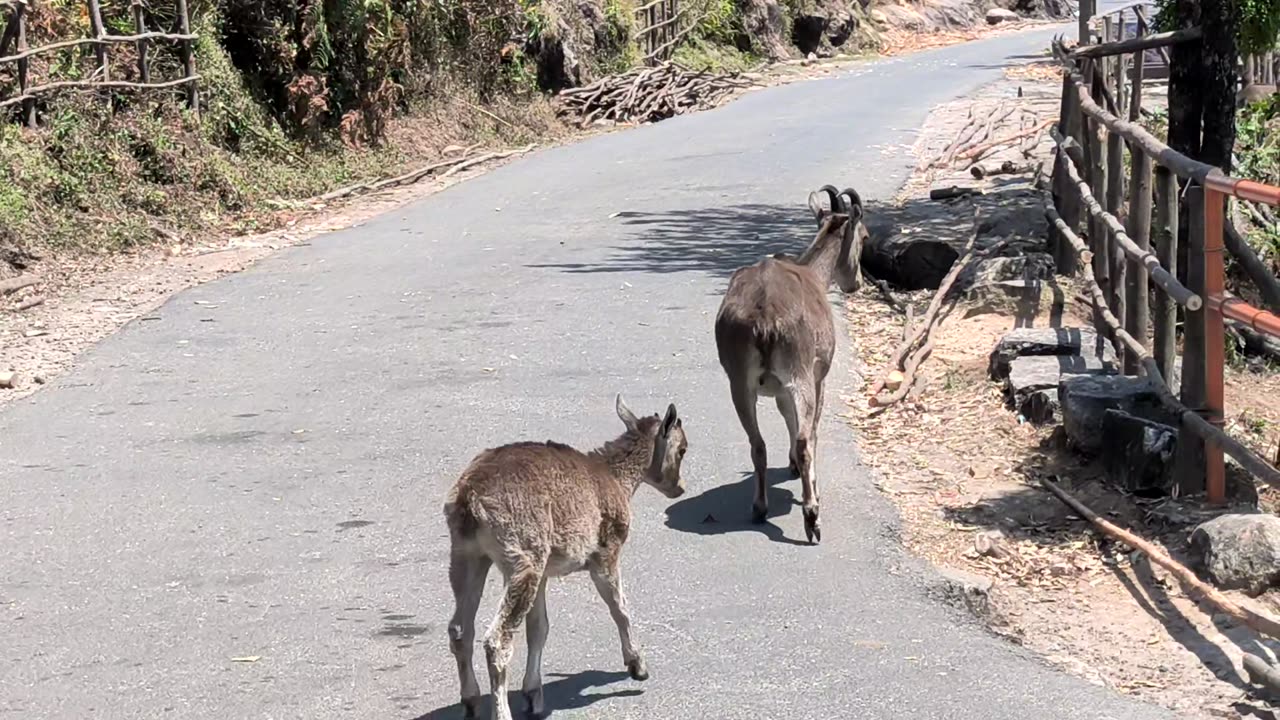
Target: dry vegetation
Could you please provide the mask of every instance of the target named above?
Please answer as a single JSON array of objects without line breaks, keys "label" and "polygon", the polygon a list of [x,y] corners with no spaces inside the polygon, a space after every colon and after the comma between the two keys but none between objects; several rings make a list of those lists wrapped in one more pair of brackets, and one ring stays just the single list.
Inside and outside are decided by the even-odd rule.
[{"label": "dry vegetation", "polygon": [[[1060,432],[1026,423],[1006,408],[1001,388],[987,378],[988,356],[1000,335],[1018,326],[1089,326],[1089,308],[1078,288],[1065,284],[1056,290],[1066,302],[1057,312],[1047,303],[1030,312],[1026,304],[961,302],[938,330],[932,357],[922,366],[925,388],[918,400],[879,410],[868,407],[869,388],[850,400],[849,418],[868,463],[877,468],[879,489],[901,509],[907,547],[936,564],[978,573],[995,581],[982,615],[994,631],[1041,654],[1057,666],[1101,684],[1194,717],[1235,717],[1272,711],[1247,685],[1239,668],[1243,650],[1274,659],[1280,643],[1258,641],[1256,633],[1191,601],[1173,578],[1130,549],[1100,535],[1042,488],[1041,478],[1055,479],[1101,515],[1166,548],[1175,558],[1183,553],[1191,527],[1215,514],[1192,499],[1141,498],[1109,485],[1099,463],[1068,450]],[[916,147],[921,169],[899,198],[899,212],[930,233],[964,234],[975,202],[988,214],[1000,212],[998,194],[947,204],[922,200],[930,187],[965,184],[992,188],[1009,178],[982,186],[964,172],[967,162],[940,169],[935,162],[977,118],[1011,106],[1050,117],[1057,112],[1057,76],[1032,66],[1007,73],[1007,79],[973,97],[933,111]],[[1274,456],[1280,433],[1280,376],[1241,364],[1229,371],[1227,399],[1231,431]],[[872,381],[902,337],[904,316],[886,303],[865,295],[849,303],[851,344]],[[1231,592],[1232,599],[1271,614],[1280,613],[1280,599],[1271,593],[1253,601]],[[1024,158],[1017,146],[1008,143],[990,159]],[[1276,509],[1277,492],[1259,487],[1261,505]],[[917,312],[929,301],[927,290],[913,299]],[[1046,159],[1047,143],[1032,153]]]}]

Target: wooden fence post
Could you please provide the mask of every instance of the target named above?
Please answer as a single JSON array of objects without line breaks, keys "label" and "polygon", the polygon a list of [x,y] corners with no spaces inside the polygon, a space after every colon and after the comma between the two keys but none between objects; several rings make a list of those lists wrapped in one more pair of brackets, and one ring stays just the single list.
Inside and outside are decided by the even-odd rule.
[{"label": "wooden fence post", "polygon": [[[1072,161],[1065,153],[1058,153],[1056,159],[1052,177],[1054,202],[1064,221],[1073,232],[1078,231],[1081,210],[1077,190],[1071,185],[1065,164]],[[1064,73],[1058,125],[1059,132],[1065,137],[1078,137],[1078,113],[1074,112],[1076,105],[1076,88],[1069,75]],[[1066,238],[1051,230],[1052,250],[1057,273],[1066,276],[1074,276],[1078,269],[1077,254]]]},{"label": "wooden fence post", "polygon": [[[183,62],[185,76],[189,81],[186,87],[188,108],[199,114],[199,101],[194,58],[194,43],[190,40],[183,40],[180,44],[181,57]],[[191,29],[187,0],[176,0],[181,33],[185,35],[191,35]]]},{"label": "wooden fence post", "polygon": [[1095,0],[1079,0],[1078,9],[1079,18],[1078,27],[1078,44],[1081,46],[1091,44],[1092,39],[1090,33],[1089,24],[1095,13]]},{"label": "wooden fence post", "polygon": [[[1137,123],[1141,117],[1143,83],[1145,70],[1145,51],[1141,50],[1134,54],[1132,83],[1129,104],[1129,121]],[[1143,35],[1141,22],[1138,26],[1138,36]]]},{"label": "wooden fence post", "polygon": [[[1198,310],[1185,309],[1183,332],[1184,343],[1182,359],[1180,401],[1190,410],[1200,412],[1204,410],[1206,399],[1206,382],[1204,316],[1205,308]],[[1205,239],[1205,228],[1203,188],[1197,181],[1187,185],[1185,197],[1189,217],[1187,287],[1193,292],[1204,297],[1205,287],[1204,247]],[[1183,497],[1201,492],[1205,489],[1205,465],[1204,442],[1199,435],[1187,428],[1185,422],[1179,433],[1175,466],[1175,480]]]},{"label": "wooden fence post", "polygon": [[[1131,149],[1132,180],[1130,186],[1130,200],[1127,230],[1130,237],[1142,251],[1149,250],[1152,212],[1151,163],[1145,152],[1136,143]],[[1130,259],[1127,263],[1125,278],[1126,282],[1125,323],[1127,332],[1146,347],[1150,347],[1148,331],[1149,323],[1149,280],[1147,267],[1142,263]],[[1124,354],[1124,370],[1127,375],[1139,375],[1140,359],[1132,351]]]},{"label": "wooden fence post", "polygon": [[[149,43],[146,39],[139,39],[137,45],[139,77],[143,83],[150,83],[149,59],[148,57]],[[141,35],[146,33],[145,15],[142,0],[133,0],[131,4],[136,34]]]},{"label": "wooden fence post", "polygon": [[[1124,181],[1124,152],[1125,144],[1123,136],[1115,132],[1107,132],[1107,138],[1105,195],[1105,207],[1108,212],[1123,222],[1123,216],[1127,215],[1123,208],[1125,194]],[[1111,285],[1109,299],[1113,313],[1122,323],[1126,320],[1125,283],[1127,257],[1117,242],[1109,239],[1108,256],[1110,264],[1109,276]],[[1122,345],[1118,349],[1118,353],[1122,359],[1129,354]],[[1120,98],[1117,91],[1117,109],[1121,115],[1124,111],[1119,108]],[[1110,239],[1110,228],[1104,225],[1104,231]],[[1135,328],[1125,327],[1131,334],[1135,332]],[[1124,82],[1118,82],[1116,86],[1122,86]]]},{"label": "wooden fence post", "polygon": [[[17,26],[16,48],[20,54],[28,49],[26,33],[26,15],[27,1],[23,0],[14,6],[15,17]],[[17,69],[20,95],[26,95],[30,86],[29,69],[30,65],[28,57],[17,61]],[[22,122],[28,127],[33,128],[37,127],[37,117],[34,97],[22,101]]]},{"label": "wooden fence post", "polygon": [[[1177,277],[1177,245],[1179,216],[1178,207],[1178,177],[1168,168],[1157,166],[1155,172],[1155,192],[1156,196],[1155,239],[1157,256],[1162,267],[1173,277]],[[1173,388],[1175,380],[1177,305],[1165,292],[1155,292],[1154,339],[1154,353],[1159,370],[1168,385]]]},{"label": "wooden fence post", "polygon": [[87,0],[91,30],[95,39],[99,41],[94,46],[99,68],[99,79],[103,81],[110,81],[109,64],[109,58],[106,44],[100,41],[106,33],[101,14],[99,0]]},{"label": "wooden fence post", "polygon": [[[1095,196],[1105,203],[1107,184],[1107,158],[1108,152],[1105,125],[1088,117],[1087,124],[1088,157],[1089,161],[1088,182]],[[1114,292],[1111,282],[1111,271],[1112,253],[1107,226],[1103,220],[1090,213],[1089,224],[1089,236],[1093,258],[1093,270],[1095,277],[1110,302]],[[1103,85],[1098,74],[1089,72],[1091,91],[1094,102],[1100,105],[1104,103]],[[1096,325],[1103,329],[1108,338],[1114,340],[1107,324],[1099,320]],[[1095,60],[1088,60],[1091,67]]]}]

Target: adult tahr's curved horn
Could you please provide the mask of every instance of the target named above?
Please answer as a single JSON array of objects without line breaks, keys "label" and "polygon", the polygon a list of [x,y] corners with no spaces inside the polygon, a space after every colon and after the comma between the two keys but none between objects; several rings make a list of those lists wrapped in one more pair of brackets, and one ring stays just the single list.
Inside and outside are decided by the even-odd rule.
[{"label": "adult tahr's curved horn", "polygon": [[[839,198],[839,193],[835,187],[829,184],[823,186],[816,191],[810,193],[808,199],[808,205],[815,219],[820,225],[828,212],[842,212],[841,207],[842,203]],[[826,193],[829,199],[830,205],[829,211],[823,209],[820,199],[820,193]]]},{"label": "adult tahr's curved horn", "polygon": [[863,206],[863,202],[858,192],[854,189],[849,187],[840,192],[841,197],[846,196],[849,198],[849,208],[856,207],[860,208]]}]

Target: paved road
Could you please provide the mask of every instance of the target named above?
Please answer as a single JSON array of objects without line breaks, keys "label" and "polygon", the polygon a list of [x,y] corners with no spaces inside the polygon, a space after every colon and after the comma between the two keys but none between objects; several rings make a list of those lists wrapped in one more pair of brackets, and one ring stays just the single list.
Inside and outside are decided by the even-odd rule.
[{"label": "paved road", "polygon": [[[552,587],[547,699],[559,718],[1157,718],[1165,714],[1048,669],[932,598],[935,576],[899,550],[894,512],[875,492],[848,433],[836,420],[840,392],[830,392],[820,466],[824,487],[824,545],[804,547],[796,480],[772,489],[773,522],[763,530],[747,525],[749,456],[712,349],[712,319],[730,269],[774,250],[800,248],[813,231],[802,210],[805,192],[827,181],[856,184],[867,198],[887,198],[904,178],[910,161],[881,149],[909,141],[930,107],[995,78],[1005,59],[1043,46],[1043,31],[866,65],[832,78],[757,93],[719,110],[543,152],[363,226],[281,253],[247,272],[182,293],[163,307],[157,321],[135,323],[87,354],[76,371],[0,416],[0,715],[17,718],[455,718],[457,683],[443,628],[450,611],[441,497],[467,460],[482,447],[524,437],[597,444],[620,430],[611,402],[620,389],[638,411],[655,412],[674,399],[690,432],[689,494],[674,504],[642,488],[626,568],[634,616],[653,676],[645,685],[624,679],[612,623],[584,576]],[[766,427],[776,465],[785,464],[785,432],[771,412]],[[487,626],[497,592],[493,578],[480,621]]]}]

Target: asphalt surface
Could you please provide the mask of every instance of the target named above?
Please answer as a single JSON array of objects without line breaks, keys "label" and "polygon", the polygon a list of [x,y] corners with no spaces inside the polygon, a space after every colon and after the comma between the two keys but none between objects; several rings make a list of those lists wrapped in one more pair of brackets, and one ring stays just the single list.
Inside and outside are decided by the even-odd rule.
[{"label": "asphalt surface", "polygon": [[[20,718],[457,718],[457,680],[444,629],[451,610],[441,498],[467,461],[483,447],[520,439],[554,438],[587,448],[619,432],[612,395],[621,390],[638,413],[678,404],[691,442],[685,469],[691,490],[675,504],[642,487],[623,568],[635,626],[653,677],[645,684],[626,680],[613,625],[585,575],[554,584],[546,664],[547,702],[559,718],[1156,718],[1170,715],[1067,676],[990,635],[936,597],[937,575],[900,550],[895,511],[877,495],[839,413],[849,349],[842,335],[819,447],[824,545],[804,546],[798,480],[784,480],[771,490],[771,525],[749,526],[749,453],[713,351],[712,322],[728,273],[768,252],[801,249],[814,230],[803,206],[806,192],[826,182],[855,185],[867,199],[888,198],[907,175],[910,158],[883,148],[910,143],[930,107],[996,78],[1007,59],[1043,48],[1050,33],[1043,31],[862,65],[830,78],[755,93],[721,109],[542,152],[369,223],[278,254],[248,271],[179,294],[147,322],[136,322],[86,354],[77,369],[0,416],[0,716]],[[770,406],[763,415],[773,466],[786,466],[785,430]],[[500,587],[492,576],[478,623],[488,626]],[[522,640],[511,673],[518,683],[524,667]]]}]

